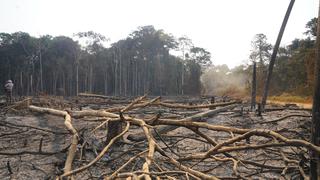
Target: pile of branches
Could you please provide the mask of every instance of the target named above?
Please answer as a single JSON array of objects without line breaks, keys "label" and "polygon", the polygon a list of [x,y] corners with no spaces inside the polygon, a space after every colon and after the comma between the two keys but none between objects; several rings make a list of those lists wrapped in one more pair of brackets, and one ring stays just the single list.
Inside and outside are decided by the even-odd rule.
[{"label": "pile of branches", "polygon": [[[38,139],[33,141],[24,150],[1,147],[0,156],[4,156],[9,159],[2,167],[2,176],[14,176],[13,163],[10,164],[10,157],[24,157],[29,155],[45,157],[60,155],[60,163],[52,163],[53,169],[42,169],[31,162],[32,168],[43,172],[42,178],[97,179],[241,179],[264,178],[296,178],[300,177],[308,179],[308,170],[309,152],[313,151],[320,154],[320,148],[307,141],[306,134],[301,132],[305,129],[302,125],[310,121],[310,114],[304,111],[275,118],[270,120],[259,117],[253,112],[246,111],[246,104],[236,100],[214,103],[179,103],[172,101],[162,101],[160,97],[148,99],[146,95],[132,100],[112,99],[112,104],[109,97],[102,97],[85,94],[80,97],[66,101],[67,105],[53,108],[47,103],[36,102],[29,99],[16,104],[14,108],[29,110],[27,114],[47,114],[62,118],[67,131],[60,131],[28,125],[23,125],[5,120],[0,121],[1,127],[10,132],[1,134],[0,138],[28,132],[36,134],[43,133]],[[48,151],[44,142],[49,143],[51,135],[58,136],[63,142],[60,149],[53,151]],[[300,129],[278,128],[279,123],[293,117],[298,118],[298,124]],[[92,103],[97,102],[99,108],[84,107],[83,103],[87,98]],[[54,119],[56,124],[62,120]],[[14,166],[18,167],[19,159]],[[13,133],[11,129],[18,129]],[[27,127],[25,132],[20,131]],[[106,99],[96,101],[93,99]]]}]

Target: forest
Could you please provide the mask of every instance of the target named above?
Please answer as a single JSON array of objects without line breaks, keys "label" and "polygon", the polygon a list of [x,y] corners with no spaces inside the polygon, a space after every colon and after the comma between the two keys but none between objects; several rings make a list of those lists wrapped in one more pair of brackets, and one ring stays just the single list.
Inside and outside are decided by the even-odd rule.
[{"label": "forest", "polygon": [[[7,33],[0,33],[0,82],[4,82],[11,78],[15,84],[15,93],[20,96],[25,95],[47,94],[72,96],[82,92],[110,95],[134,96],[148,93],[152,95],[198,95],[202,94],[211,95],[222,95],[226,93],[233,93],[247,96],[251,89],[251,78],[253,62],[257,62],[257,94],[261,95],[268,64],[273,46],[268,41],[265,34],[256,34],[252,41],[252,49],[247,61],[243,64],[230,69],[225,65],[215,65],[211,57],[211,53],[200,47],[194,46],[191,39],[184,37],[177,38],[161,30],[157,30],[152,26],[143,26],[134,31],[124,39],[111,44],[109,48],[105,46],[109,38],[92,31],[76,33],[73,38],[62,36],[53,37],[49,35],[38,37],[34,37],[25,32]],[[311,96],[313,87],[316,27],[317,18],[313,18],[306,24],[305,39],[294,39],[291,44],[284,47],[280,47],[272,78],[270,91],[270,95],[280,95],[284,93],[300,96]]]},{"label": "forest", "polygon": [[[185,37],[176,38],[172,35],[166,33],[162,30],[157,30],[152,26],[143,26],[134,31],[126,38],[113,43],[107,48],[104,44],[109,40],[105,36],[91,31],[76,33],[73,38],[62,36],[53,37],[49,35],[38,37],[34,37],[24,32],[18,32],[10,34],[6,33],[0,33],[0,82],[4,82],[8,79],[12,79],[15,84],[15,92],[19,95],[35,95],[41,93],[55,95],[62,95],[71,96],[76,95],[80,92],[85,92],[109,95],[128,96],[142,95],[147,93],[151,95],[181,95],[185,94],[194,95],[200,94],[201,90],[201,86],[200,77],[204,68],[208,67],[211,63],[211,54],[203,48],[194,46],[192,42],[189,38]],[[172,55],[169,51],[175,51],[179,56]],[[79,42],[84,42],[81,46]]]}]

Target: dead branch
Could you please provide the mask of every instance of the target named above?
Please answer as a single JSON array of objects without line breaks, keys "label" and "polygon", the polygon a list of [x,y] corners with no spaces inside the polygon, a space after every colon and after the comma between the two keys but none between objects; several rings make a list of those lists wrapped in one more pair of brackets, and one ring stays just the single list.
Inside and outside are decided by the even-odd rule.
[{"label": "dead branch", "polygon": [[[51,104],[45,105],[51,108],[46,108],[34,106],[28,106],[31,111],[50,114],[64,118],[65,125],[72,136],[71,145],[59,151],[61,144],[64,148],[66,143],[62,143],[55,147],[51,147],[50,140],[59,141],[60,137],[55,129],[51,130],[50,126],[43,128],[46,123],[41,123],[39,127],[28,124],[4,121],[0,122],[0,130],[3,131],[2,142],[7,142],[11,145],[1,146],[0,156],[11,158],[24,155],[35,156],[42,158],[59,156],[63,153],[67,153],[66,162],[60,162],[56,172],[48,172],[43,168],[44,172],[50,175],[58,174],[60,179],[65,178],[95,178],[116,179],[120,178],[137,179],[180,179],[182,175],[186,179],[217,179],[221,178],[242,179],[268,178],[270,174],[277,177],[294,178],[298,176],[308,178],[305,172],[309,171],[307,163],[309,159],[308,151],[312,150],[319,154],[320,148],[306,141],[299,139],[308,139],[308,135],[300,125],[308,126],[309,121],[295,121],[297,125],[290,123],[286,128],[269,126],[268,123],[278,122],[291,117],[310,117],[303,114],[291,114],[269,121],[269,113],[263,115],[265,121],[246,125],[247,118],[251,118],[254,123],[257,118],[250,112],[237,117],[233,116],[230,112],[220,113],[237,108],[239,104],[218,103],[213,106],[207,104],[191,105],[163,102],[159,101],[159,97],[149,100],[145,100],[145,96],[140,97],[133,100],[123,99],[114,108],[108,104],[106,109],[106,101],[92,95],[91,99],[76,97],[81,101],[81,106],[86,105],[86,102],[93,103],[96,110],[83,110],[75,111],[71,109],[66,111],[54,109],[62,107]],[[114,137],[106,144],[107,135],[111,128],[106,131],[105,125],[111,123],[127,123],[126,128]],[[141,140],[140,142],[120,141],[115,144],[116,140],[122,137],[127,137],[129,131],[128,139],[133,138]],[[27,146],[19,139],[26,134],[30,135]],[[12,168],[20,168],[19,161],[10,160]],[[217,105],[226,106],[211,110],[205,110],[201,108],[217,107]],[[63,100],[69,106],[73,107],[76,102]],[[264,124],[264,128],[270,127],[275,130],[260,129],[259,124]],[[11,152],[9,148],[25,148],[19,151]],[[210,123],[205,122],[208,118],[218,114],[215,118],[210,119]],[[287,132],[285,128],[289,129],[297,134]],[[164,134],[175,129],[169,136]],[[9,173],[4,163],[5,174]],[[166,119],[163,117],[173,117],[177,119]],[[120,105],[127,100],[128,105]],[[248,108],[245,104],[241,104],[244,109]],[[73,162],[77,167],[72,170]],[[77,151],[77,144],[82,149]],[[79,120],[71,122],[71,118]],[[77,131],[74,126],[82,130]],[[37,133],[41,131],[50,133]],[[289,134],[290,138],[283,136]],[[35,147],[36,151],[29,149]],[[79,155],[79,160],[74,158]],[[231,171],[225,171],[228,167]],[[215,125],[216,122],[222,125]],[[20,131],[24,134],[16,133]],[[48,147],[53,149],[48,151]],[[288,122],[284,121],[281,125]],[[108,156],[104,155],[109,152]]]},{"label": "dead branch", "polygon": [[70,171],[66,172],[62,175],[59,177],[62,179],[64,177],[70,176],[71,175],[82,171],[90,167],[100,160],[108,150],[115,141],[122,136],[129,130],[130,125],[131,124],[127,122],[127,124],[125,130],[121,133],[112,139],[109,143],[100,153],[97,157],[88,164],[77,169]]},{"label": "dead branch", "polygon": [[232,102],[218,103],[212,104],[196,105],[191,105],[175,104],[166,103],[162,102],[154,103],[154,105],[159,105],[170,108],[176,108],[191,109],[208,108],[213,108],[222,106],[226,106],[228,105],[241,103],[241,101],[230,101]]},{"label": "dead branch", "polygon": [[133,101],[128,105],[119,111],[122,113],[128,110],[134,105],[146,98],[146,95],[143,96],[138,98]]},{"label": "dead branch", "polygon": [[121,177],[121,175],[117,174],[123,169],[134,160],[147,152],[148,152],[148,150],[144,150],[146,151],[141,152],[136,155],[132,157],[118,169],[117,170],[113,172],[113,174],[104,178],[106,180],[113,179],[117,176]]},{"label": "dead branch", "polygon": [[268,121],[261,122],[257,122],[258,124],[262,124],[271,123],[278,122],[286,119],[290,117],[304,117],[309,118],[312,116],[310,115],[296,114],[289,114],[291,115],[287,115],[283,117],[280,117],[280,118]]},{"label": "dead branch", "polygon": [[[223,107],[218,109],[210,110],[203,112],[197,114],[180,120],[175,120],[175,122],[185,122],[198,121],[202,121],[207,118],[215,115],[221,112],[222,112],[233,109],[239,105],[228,105],[230,106]],[[156,129],[159,134],[164,134],[175,129],[179,127],[179,125],[177,126],[165,126],[159,127]],[[143,140],[144,137],[143,134],[135,134],[134,135],[130,135],[129,134],[128,139],[134,141],[139,141]],[[153,124],[160,124],[157,122],[162,122],[166,120],[160,119],[157,121],[153,121]],[[154,131],[153,133],[153,137],[155,135]]]},{"label": "dead branch", "polygon": [[29,108],[32,111],[43,113],[48,113],[53,115],[60,116],[64,117],[65,121],[65,125],[72,135],[71,145],[70,145],[68,154],[67,158],[65,162],[64,173],[67,173],[71,171],[72,169],[72,163],[75,156],[76,150],[77,150],[78,138],[79,137],[77,132],[73,126],[72,125],[71,116],[66,111],[62,111],[48,108],[43,108],[30,105]]}]

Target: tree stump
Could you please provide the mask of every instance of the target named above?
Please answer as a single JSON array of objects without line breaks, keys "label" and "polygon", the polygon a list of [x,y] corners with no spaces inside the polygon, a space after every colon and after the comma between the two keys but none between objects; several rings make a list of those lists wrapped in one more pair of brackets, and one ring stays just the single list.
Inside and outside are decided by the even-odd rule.
[{"label": "tree stump", "polygon": [[[112,139],[123,131],[123,122],[119,121],[111,121],[109,122],[108,123],[107,135],[106,144],[108,144],[111,140]],[[117,144],[116,142],[115,144]]]}]

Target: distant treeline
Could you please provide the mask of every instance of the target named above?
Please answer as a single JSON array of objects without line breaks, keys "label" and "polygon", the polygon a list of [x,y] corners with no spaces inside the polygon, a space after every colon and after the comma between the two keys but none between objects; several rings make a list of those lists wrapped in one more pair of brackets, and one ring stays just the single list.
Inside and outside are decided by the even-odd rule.
[{"label": "distant treeline", "polygon": [[[56,95],[75,95],[80,92],[85,92],[109,95],[117,95],[128,96],[141,95],[147,93],[151,95],[177,95],[186,94],[193,95],[200,94],[201,88],[200,78],[203,68],[209,65],[211,56],[209,52],[202,48],[196,47],[192,44],[191,40],[186,37],[176,38],[162,30],[157,30],[152,26],[140,27],[126,38],[117,42],[113,43],[108,48],[103,45],[109,40],[104,36],[91,31],[76,33],[73,38],[62,36],[53,37],[49,35],[38,37],[34,37],[24,32],[18,32],[10,34],[6,33],[0,33],[0,82],[4,84],[6,80],[11,79],[15,83],[14,93],[18,95],[35,95],[40,93]],[[175,51],[177,55],[172,55],[171,51]],[[3,94],[3,87],[0,91]]]},{"label": "distant treeline", "polygon": [[[279,49],[271,80],[270,95],[277,95],[286,94],[302,96],[312,96],[314,84],[315,52],[315,42],[316,36],[317,18],[312,18],[306,25],[305,39],[295,39],[288,45]],[[251,90],[251,84],[253,65],[252,61],[257,63],[257,93],[261,97],[266,76],[273,47],[267,40],[266,34],[257,34],[252,41],[252,48],[250,56],[246,64],[238,66],[233,69],[229,69],[226,65],[210,67],[202,78],[204,85],[207,94],[239,94],[240,91],[248,96]]]}]

